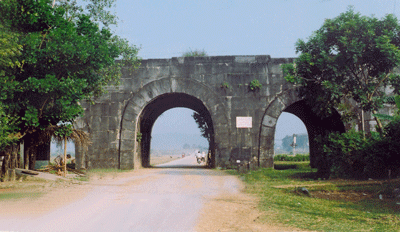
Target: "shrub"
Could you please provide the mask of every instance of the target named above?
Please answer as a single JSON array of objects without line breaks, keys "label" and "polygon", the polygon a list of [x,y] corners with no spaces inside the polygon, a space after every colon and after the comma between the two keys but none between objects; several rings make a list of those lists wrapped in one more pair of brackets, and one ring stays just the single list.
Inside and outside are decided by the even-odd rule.
[{"label": "shrub", "polygon": [[189,50],[183,53],[182,56],[183,57],[203,57],[207,56],[207,52],[204,49],[202,50],[197,49],[193,50],[189,49]]},{"label": "shrub", "polygon": [[256,91],[261,90],[259,89],[263,86],[262,85],[259,81],[258,79],[255,79],[251,81],[249,85],[250,92],[251,91]]},{"label": "shrub", "polygon": [[291,156],[284,154],[281,154],[274,156],[274,161],[298,161],[296,162],[305,161],[309,161],[310,159],[309,155],[307,154],[296,154],[295,156]]},{"label": "shrub", "polygon": [[318,169],[318,176],[326,178],[331,177],[346,178],[383,178],[388,176],[389,170],[391,170],[393,176],[400,174],[399,165],[400,167],[400,117],[397,117],[384,127],[384,134],[373,132],[364,139],[361,132],[350,131],[342,134],[336,133],[332,133],[324,137],[320,137],[317,139],[320,149],[316,158],[316,165]]}]

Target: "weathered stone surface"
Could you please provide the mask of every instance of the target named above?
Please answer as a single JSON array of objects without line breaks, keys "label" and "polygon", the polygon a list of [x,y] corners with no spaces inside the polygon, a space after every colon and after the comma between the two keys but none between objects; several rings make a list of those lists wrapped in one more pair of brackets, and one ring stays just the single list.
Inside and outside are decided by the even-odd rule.
[{"label": "weathered stone surface", "polygon": [[[81,103],[85,110],[85,115],[75,123],[78,128],[90,132],[93,144],[86,150],[77,147],[77,160],[79,168],[114,167],[127,169],[140,166],[147,160],[150,149],[152,127],[157,118],[165,111],[175,107],[186,107],[203,114],[214,128],[214,147],[210,147],[212,155],[215,160],[215,166],[230,167],[236,159],[250,160],[256,157],[257,161],[252,163],[266,167],[273,167],[274,142],[275,126],[279,115],[290,105],[299,101],[294,86],[286,82],[282,76],[281,64],[291,62],[295,59],[277,59],[266,56],[227,56],[205,57],[181,57],[169,59],[157,59],[143,60],[139,69],[131,73],[125,67],[119,88],[108,86],[109,93],[96,100],[96,104]],[[236,120],[238,116],[252,117],[252,127],[245,129],[236,129]],[[263,85],[258,91],[251,91],[249,87],[251,81],[257,79]],[[139,131],[143,139],[140,143],[135,140]],[[321,129],[312,131],[325,131]]]}]

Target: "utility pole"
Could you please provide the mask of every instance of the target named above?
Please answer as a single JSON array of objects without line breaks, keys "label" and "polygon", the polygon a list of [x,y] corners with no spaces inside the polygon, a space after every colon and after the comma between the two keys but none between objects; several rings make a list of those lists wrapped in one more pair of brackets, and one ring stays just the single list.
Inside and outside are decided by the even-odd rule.
[{"label": "utility pole", "polygon": [[291,145],[289,145],[293,147],[293,155],[294,157],[296,153],[295,148],[297,146],[296,141],[296,136],[298,135],[294,134],[293,135],[293,141]]}]

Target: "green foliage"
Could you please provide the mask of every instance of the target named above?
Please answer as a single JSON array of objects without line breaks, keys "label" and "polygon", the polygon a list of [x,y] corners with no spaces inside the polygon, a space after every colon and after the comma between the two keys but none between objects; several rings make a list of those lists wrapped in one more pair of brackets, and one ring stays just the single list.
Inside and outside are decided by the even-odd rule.
[{"label": "green foliage", "polygon": [[204,117],[200,114],[196,112],[194,112],[192,116],[194,119],[200,130],[202,136],[207,139],[208,142],[210,142],[213,135],[213,131],[211,127],[211,125],[209,125]]},{"label": "green foliage", "polygon": [[15,120],[17,119],[7,116],[9,115],[6,115],[0,103],[0,151],[3,151],[6,147],[11,145],[18,141],[19,137],[20,139],[20,134],[17,133],[17,129],[15,126]]},{"label": "green foliage", "polygon": [[[50,126],[72,121],[83,113],[80,101],[97,97],[104,93],[103,87],[111,83],[118,84],[122,67],[126,65],[132,70],[138,67],[139,63],[137,56],[138,48],[130,45],[126,40],[114,35],[108,26],[116,24],[116,17],[107,10],[113,3],[113,0],[89,0],[85,9],[72,0],[61,1],[54,5],[51,0],[28,0],[24,1],[4,0],[0,2],[0,41],[6,41],[0,43],[0,98],[5,114],[9,117],[14,119],[15,126],[22,135],[45,129]],[[118,63],[115,59],[122,59]]]},{"label": "green foliage", "polygon": [[400,117],[397,117],[384,127],[384,134],[374,132],[364,139],[363,132],[350,131],[342,134],[336,133],[332,133],[325,137],[320,137],[317,141],[322,149],[316,158],[319,175],[325,177],[356,178],[386,178],[390,169],[393,177],[400,174],[400,169],[398,168],[400,164],[400,156],[397,155],[400,148]]},{"label": "green foliage", "polygon": [[189,48],[189,51],[184,52],[182,55],[182,57],[203,57],[208,56],[204,49],[202,50],[197,50],[199,49],[193,50]]},{"label": "green foliage", "polygon": [[274,164],[274,169],[279,170],[296,169],[310,169],[310,162],[308,161],[275,161]]},{"label": "green foliage", "polygon": [[397,108],[395,114],[395,116],[391,115],[381,114],[373,114],[374,117],[377,117],[384,120],[393,120],[395,117],[400,115],[400,95],[395,95],[397,96],[390,96],[384,99],[384,103],[391,104],[391,105],[395,105]]},{"label": "green foliage", "polygon": [[223,89],[229,89],[230,87],[229,83],[225,82],[223,82],[220,87]]},{"label": "green foliage", "polygon": [[297,162],[306,161],[310,161],[310,159],[309,154],[305,155],[303,154],[296,154],[295,156],[291,156],[284,154],[274,155],[274,161],[293,161]]},{"label": "green foliage", "polygon": [[350,132],[339,134],[341,133],[332,133],[323,138],[321,136],[317,141],[324,151],[317,155],[317,160],[318,169],[321,176],[326,177],[341,177],[348,178],[361,177],[364,171],[365,163],[362,151],[367,146],[367,140],[364,140],[363,132],[348,131]]},{"label": "green foliage", "polygon": [[136,141],[140,143],[142,139],[142,133],[138,132],[137,131]]},{"label": "green foliage", "polygon": [[346,12],[333,19],[326,19],[322,27],[313,33],[307,42],[299,39],[296,45],[296,50],[300,55],[294,64],[283,65],[282,68],[287,81],[300,85],[300,97],[305,98],[314,111],[321,116],[329,116],[334,108],[336,108],[347,99],[353,99],[357,103],[357,107],[366,111],[375,111],[382,107],[383,100],[386,95],[384,91],[386,86],[392,86],[394,93],[399,93],[400,77],[392,71],[400,65],[400,42],[399,38],[400,26],[396,17],[390,14],[381,19],[363,16],[349,8]]},{"label": "green foliage", "polygon": [[249,89],[252,91],[256,91],[261,90],[259,89],[263,86],[262,85],[259,81],[258,79],[255,79],[251,81],[249,85]]},{"label": "green foliage", "polygon": [[61,137],[67,137],[71,135],[73,131],[72,124],[68,124],[58,127],[56,131],[54,132],[56,136]]}]

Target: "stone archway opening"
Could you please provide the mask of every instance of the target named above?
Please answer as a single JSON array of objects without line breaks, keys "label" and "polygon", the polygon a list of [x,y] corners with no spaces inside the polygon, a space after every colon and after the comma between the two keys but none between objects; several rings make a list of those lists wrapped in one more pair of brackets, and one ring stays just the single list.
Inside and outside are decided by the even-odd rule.
[{"label": "stone archway opening", "polygon": [[[307,128],[306,127],[302,120],[295,115],[291,113],[286,112],[282,112],[277,121],[275,132],[275,155],[284,154],[294,155],[297,154],[309,154],[309,144]],[[296,137],[296,146],[293,147],[294,139],[293,137]]]},{"label": "stone archway opening", "polygon": [[305,100],[301,100],[296,102],[295,102],[284,109],[283,112],[294,114],[296,116],[303,122],[307,129],[308,134],[310,157],[310,163],[311,167],[315,167],[316,163],[316,157],[318,152],[318,148],[315,139],[320,135],[325,135],[331,132],[338,132],[342,133],[345,132],[345,126],[341,119],[340,114],[336,111],[329,117],[325,118],[321,118],[312,111],[311,107],[306,104]]},{"label": "stone archway opening", "polygon": [[[140,115],[138,121],[138,131],[140,134],[141,140],[136,152],[139,161],[142,167],[151,167],[150,162],[151,150],[152,134],[153,126],[160,115],[169,110],[177,107],[188,108],[200,114],[211,128],[213,135],[214,133],[212,119],[208,109],[205,106],[201,100],[187,94],[181,93],[167,93],[154,98],[151,102],[145,106]],[[211,153],[207,163],[207,167],[214,167],[215,163],[215,157],[214,136],[211,136],[208,142],[208,151]]]},{"label": "stone archway opening", "polygon": [[[204,167],[207,163],[200,160],[200,163],[197,162],[196,157],[198,153],[204,152],[204,155],[209,149],[209,143],[207,139],[203,137],[193,116],[196,112],[187,108],[178,107],[167,110],[158,117],[153,126],[151,137],[150,166],[155,167],[153,166],[163,167],[190,162],[195,167]],[[172,164],[168,162],[173,161]]]}]

